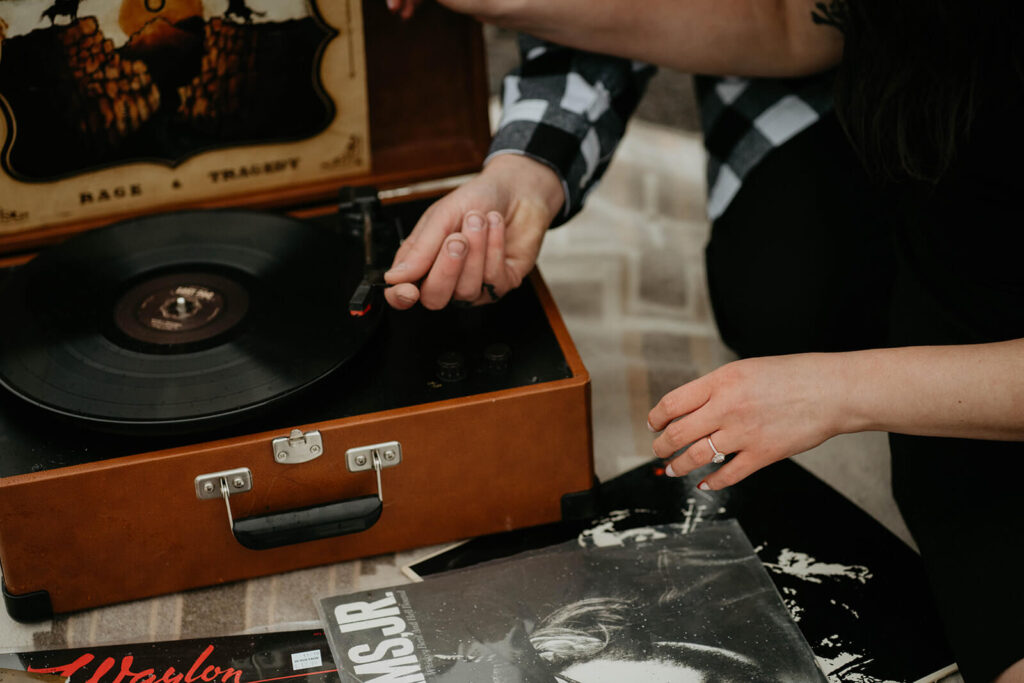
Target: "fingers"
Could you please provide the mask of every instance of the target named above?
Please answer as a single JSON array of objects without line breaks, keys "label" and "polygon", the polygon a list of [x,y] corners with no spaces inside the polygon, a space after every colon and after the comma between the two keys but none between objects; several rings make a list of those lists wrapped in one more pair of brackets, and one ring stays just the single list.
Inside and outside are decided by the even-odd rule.
[{"label": "fingers", "polygon": [[671,458],[675,454],[685,449],[686,452],[678,457],[691,459],[693,464],[688,470],[706,464],[710,461],[712,454],[707,443],[698,443],[709,434],[716,432],[720,426],[709,411],[698,411],[686,415],[670,423],[654,441],[652,447],[655,456],[664,459]]},{"label": "fingers", "polygon": [[404,5],[400,13],[401,19],[407,20],[412,17],[421,0],[405,0]]},{"label": "fingers", "polygon": [[433,310],[438,310],[445,307],[451,299],[467,258],[469,250],[469,241],[466,236],[461,233],[456,233],[448,236],[441,245],[437,258],[427,277],[423,281],[420,288],[420,303],[426,308]]},{"label": "fingers", "polygon": [[[720,446],[719,443],[728,443],[729,435],[722,432],[715,432],[710,436],[698,440],[666,465],[666,474],[675,477],[682,477],[699,468],[712,464],[720,464],[715,460],[724,461],[724,455],[730,452],[727,446]],[[705,476],[697,486],[701,491],[715,491],[732,486],[768,464],[752,453],[740,451],[716,470]]]},{"label": "fingers", "polygon": [[[712,444],[708,442],[708,437],[704,436],[693,440],[689,445],[670,453],[666,456],[657,456],[665,460],[672,459],[666,466],[668,475],[678,477],[685,476],[696,469],[713,463],[717,465],[724,462],[726,451],[718,451],[721,456],[716,457],[716,452],[712,448]],[[714,439],[716,443],[724,438],[721,432],[715,432]],[[658,455],[656,450],[653,455]],[[679,453],[674,458],[673,455]]]},{"label": "fingers", "polygon": [[501,215],[496,212],[488,212],[487,217],[487,241],[483,273],[483,278],[476,303],[481,304],[491,303],[497,300],[511,289],[507,281],[505,263],[506,246],[505,237],[505,224]]},{"label": "fingers", "polygon": [[[418,288],[404,279],[422,270],[419,260],[422,255],[431,253],[432,238],[421,239],[407,250],[396,255],[396,262],[407,265],[403,268],[395,267],[385,275],[385,280],[396,283],[385,291],[386,300],[395,308],[405,310],[419,301],[427,309],[436,310],[444,307],[453,299],[477,303],[489,302],[489,293],[493,292],[496,298],[508,290],[507,277],[502,274],[501,265],[504,261],[503,221],[497,212],[490,212],[486,217],[479,212],[469,212],[463,221],[461,231],[448,234],[433,253],[435,257],[426,276]],[[420,237],[431,233],[421,230]],[[489,283],[488,277],[492,278],[497,284]]]},{"label": "fingers", "polygon": [[[699,378],[684,385],[666,394],[648,414],[648,424],[651,431],[659,432],[665,429],[674,420],[697,410],[710,400],[710,383],[703,378]],[[695,434],[693,438],[698,438],[702,434]]]},{"label": "fingers", "polygon": [[390,12],[398,15],[403,19],[408,19],[412,17],[415,11],[416,7],[420,4],[421,0],[386,0],[386,4]]},{"label": "fingers", "polygon": [[397,252],[391,269],[384,274],[385,282],[391,285],[384,293],[388,303],[398,309],[407,309],[418,301],[431,310],[443,308],[452,299],[483,304],[482,292],[487,291],[483,286],[489,274],[501,286],[500,294],[508,290],[507,279],[501,272],[501,265],[505,260],[503,222],[500,214],[494,210],[486,215],[479,211],[470,211],[464,214],[446,205],[436,204],[424,214],[411,235],[403,243]]},{"label": "fingers", "polygon": [[439,251],[442,244],[448,236],[458,230],[463,215],[446,203],[438,203],[430,207],[420,219],[410,235],[397,250],[392,266],[384,275],[385,282],[392,285],[404,282],[416,282],[426,276],[440,256]]},{"label": "fingers", "polygon": [[401,283],[385,289],[384,294],[385,298],[392,307],[399,310],[405,310],[415,305],[419,299],[420,295],[419,289],[414,285],[410,283]]},{"label": "fingers", "polygon": [[480,296],[484,273],[488,234],[486,218],[478,212],[470,212],[463,221],[462,232],[466,237],[468,242],[468,253],[461,273],[455,287],[454,298],[458,300],[470,302],[474,301]]},{"label": "fingers", "polygon": [[703,479],[698,485],[699,489],[705,491],[715,491],[732,486],[763,467],[766,463],[760,462],[754,457],[740,453],[720,468]]}]

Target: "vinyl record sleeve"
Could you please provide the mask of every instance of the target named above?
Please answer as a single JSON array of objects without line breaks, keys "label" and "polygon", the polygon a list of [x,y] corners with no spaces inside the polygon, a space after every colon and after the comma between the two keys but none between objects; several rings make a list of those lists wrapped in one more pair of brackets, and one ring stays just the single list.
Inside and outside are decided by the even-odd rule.
[{"label": "vinyl record sleeve", "polygon": [[388,675],[394,680],[446,683],[583,683],[596,680],[627,680],[634,683],[703,680],[752,683],[767,681],[825,681],[808,646],[738,525],[732,520],[707,525],[685,536],[666,534],[625,547],[589,547],[575,541],[454,572],[437,575],[422,583],[325,598],[318,603],[342,681],[354,683]]},{"label": "vinyl record sleeve", "polygon": [[320,629],[135,644],[113,645],[84,648],[0,654],[0,668],[30,671],[61,676],[69,683],[109,683],[130,681],[156,683],[266,683],[270,681],[288,680],[294,683],[335,683],[339,678],[324,634]]},{"label": "vinyl record sleeve", "polygon": [[572,539],[589,546],[631,546],[662,535],[685,535],[717,520],[734,519],[740,523],[831,683],[908,683],[936,681],[957,670],[928,591],[922,561],[914,551],[865,512],[796,463],[786,460],[766,468],[728,489],[706,493],[695,488],[708,471],[705,467],[681,478],[666,477],[661,461],[653,461],[603,483],[598,491],[602,514],[593,520],[548,525],[477,538],[424,559],[405,569],[410,578],[424,577]]}]

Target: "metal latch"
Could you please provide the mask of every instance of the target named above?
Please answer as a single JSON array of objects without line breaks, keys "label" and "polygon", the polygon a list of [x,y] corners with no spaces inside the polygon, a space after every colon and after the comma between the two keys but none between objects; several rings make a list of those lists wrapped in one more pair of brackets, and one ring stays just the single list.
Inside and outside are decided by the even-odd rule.
[{"label": "metal latch", "polygon": [[293,429],[288,437],[279,437],[272,440],[273,455],[276,462],[290,464],[304,463],[319,457],[323,452],[323,444],[321,434],[317,429],[304,433],[298,429]]},{"label": "metal latch", "polygon": [[380,467],[394,467],[402,462],[402,452],[401,445],[397,440],[360,447],[353,448],[346,450],[346,462],[349,472],[356,472],[374,469],[374,455],[379,459]]},{"label": "metal latch", "polygon": [[229,498],[232,494],[245,492],[252,489],[252,473],[247,467],[201,475],[195,477],[195,487],[198,498],[203,500],[222,497],[225,502],[230,529],[234,530],[234,522]]},{"label": "metal latch", "polygon": [[247,467],[199,475],[195,479],[195,487],[197,498],[207,500],[229,495],[246,492],[252,489],[252,473]]}]

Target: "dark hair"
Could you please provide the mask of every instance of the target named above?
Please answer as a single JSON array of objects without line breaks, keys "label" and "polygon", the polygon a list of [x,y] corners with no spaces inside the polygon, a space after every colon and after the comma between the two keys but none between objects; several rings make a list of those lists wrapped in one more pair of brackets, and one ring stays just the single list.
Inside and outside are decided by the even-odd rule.
[{"label": "dark hair", "polygon": [[910,179],[936,184],[948,171],[969,139],[983,98],[982,83],[996,81],[990,70],[1019,79],[1024,72],[1016,39],[1024,13],[1013,1],[927,0],[833,0],[817,3],[812,18],[816,23],[833,25],[844,33],[843,58],[836,74],[835,105],[838,119],[870,173],[885,180]]},{"label": "dark hair", "polygon": [[[710,674],[713,683],[761,683],[775,680],[765,674],[757,664],[746,657],[720,648],[689,643],[657,641],[647,629],[643,605],[615,598],[588,598],[562,607],[549,615],[529,637],[539,656],[559,672],[577,664],[602,659],[646,662],[657,661],[682,665]],[[562,681],[571,680],[556,673],[555,678]]]}]

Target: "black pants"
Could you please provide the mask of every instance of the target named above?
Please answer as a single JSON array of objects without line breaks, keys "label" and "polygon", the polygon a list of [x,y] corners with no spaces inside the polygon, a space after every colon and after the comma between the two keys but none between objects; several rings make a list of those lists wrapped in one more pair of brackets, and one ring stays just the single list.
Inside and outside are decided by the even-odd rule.
[{"label": "black pants", "polygon": [[[1024,315],[991,317],[983,325],[944,303],[921,278],[904,245],[903,225],[881,188],[867,179],[832,114],[773,151],[750,174],[724,214],[714,223],[706,254],[712,306],[724,341],[741,356],[926,344],[961,344],[1013,338]],[[1024,654],[1024,443],[931,438],[891,434],[893,493],[924,558],[935,600],[965,681],[990,681]],[[1022,372],[1023,362],[1007,372]],[[1015,305],[1024,311],[1024,298]]]}]

